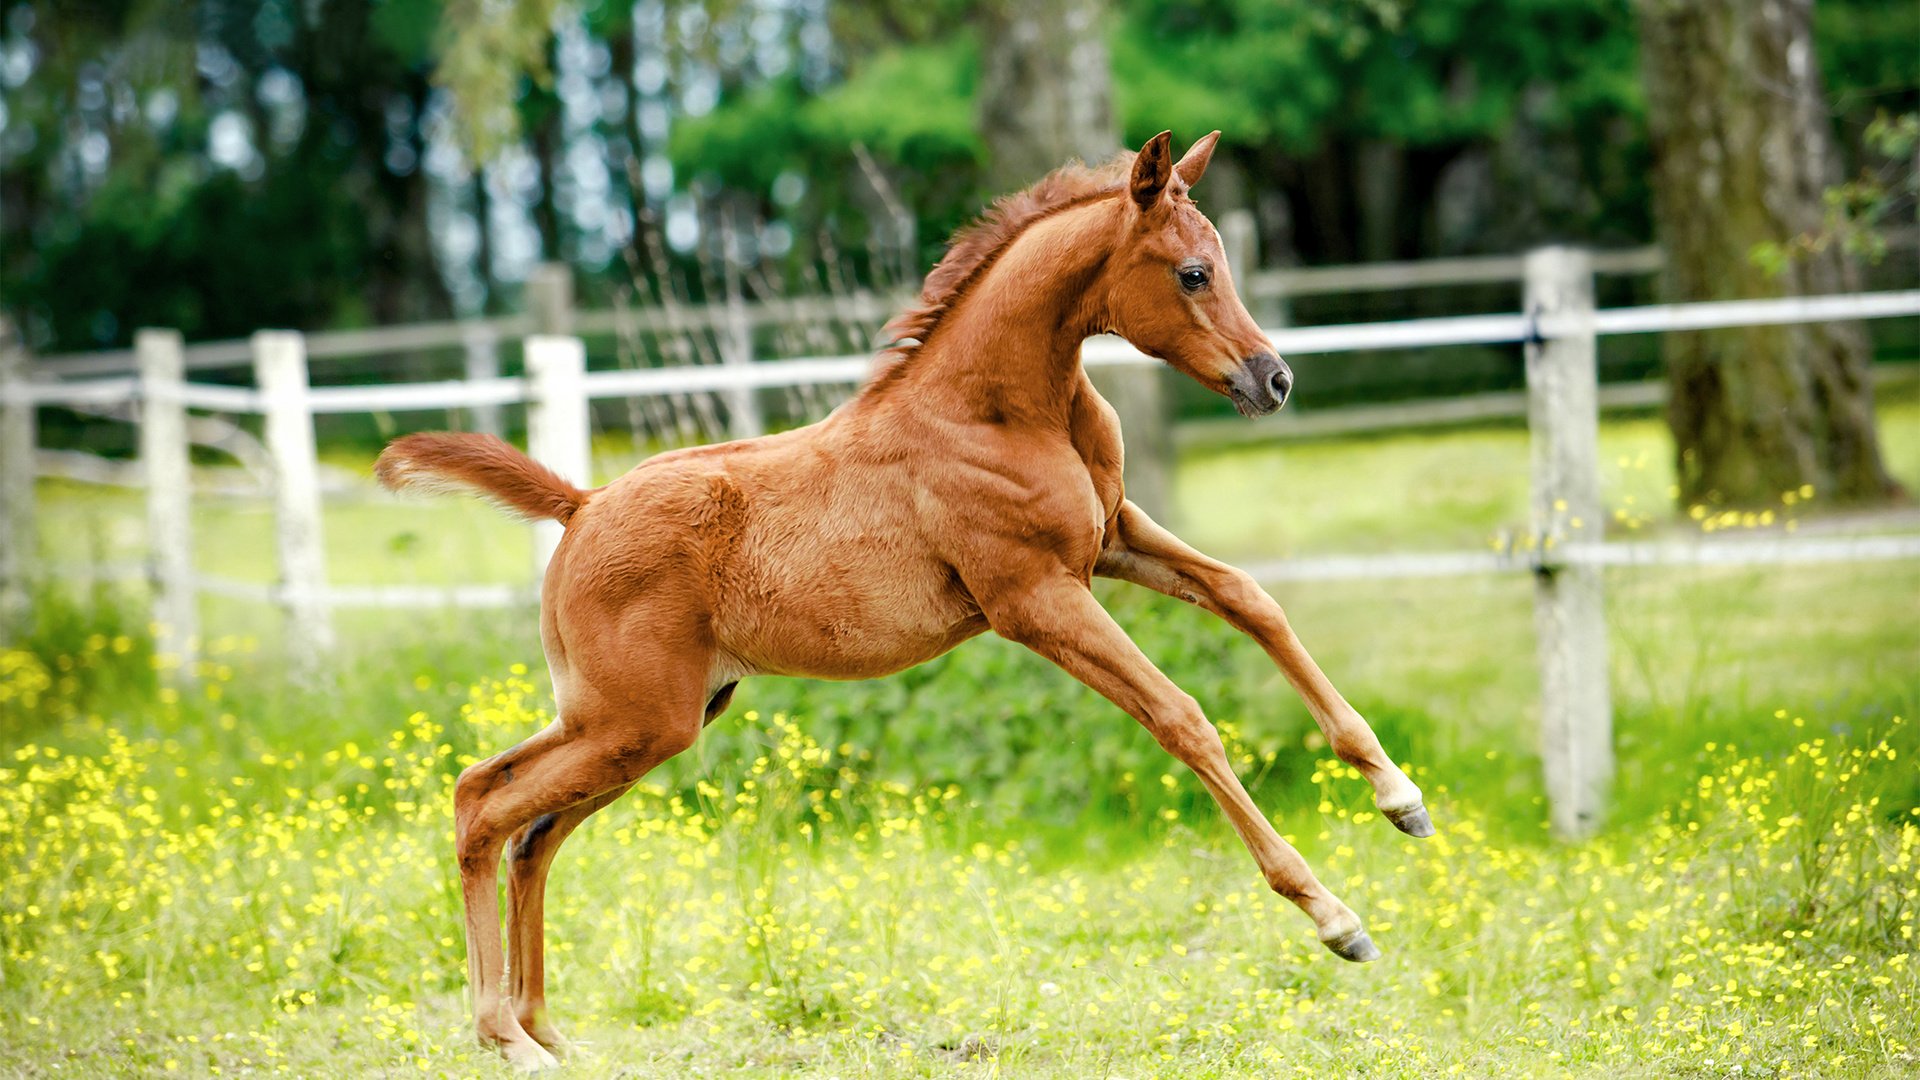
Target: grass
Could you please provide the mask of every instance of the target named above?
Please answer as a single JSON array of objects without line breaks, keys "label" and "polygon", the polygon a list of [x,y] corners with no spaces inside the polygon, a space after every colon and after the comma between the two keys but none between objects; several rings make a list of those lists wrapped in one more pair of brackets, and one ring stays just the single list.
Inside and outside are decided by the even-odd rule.
[{"label": "grass", "polygon": [[[1880,1076],[1911,1069],[1920,1029],[1920,983],[1912,962],[1920,820],[1888,805],[1908,725],[1840,741],[1811,737],[1775,760],[1724,750],[1655,823],[1577,846],[1498,842],[1474,802],[1423,771],[1444,831],[1426,844],[1400,837],[1368,810],[1357,776],[1324,759],[1309,782],[1319,805],[1279,818],[1331,885],[1367,914],[1388,958],[1364,969],[1335,960],[1219,837],[1218,823],[1165,810],[1151,842],[1092,857],[977,828],[964,789],[874,783],[854,757],[815,742],[793,722],[746,716],[752,754],[685,791],[650,783],[562,853],[549,906],[554,1001],[584,1045],[573,1075],[1137,1076],[1728,1075]],[[476,1075],[503,1069],[469,1042],[462,1016],[458,900],[446,848],[452,767],[524,735],[546,719],[533,683],[512,676],[476,686],[446,725],[418,712],[378,744],[343,743],[314,759],[265,751],[234,776],[173,738],[128,738],[96,719],[68,718],[99,741],[85,754],[22,744],[0,770],[0,856],[8,873],[4,999],[14,1022],[11,1075]],[[46,695],[54,682],[13,667],[0,691]],[[162,700],[162,716],[196,706]]]},{"label": "grass", "polygon": [[[1422,845],[1372,816],[1364,786],[1338,764],[1263,653],[1202,613],[1134,589],[1102,589],[1123,625],[1220,723],[1257,798],[1371,928],[1387,958],[1358,968],[1323,953],[1304,918],[1266,890],[1198,784],[1113,708],[1020,650],[990,637],[893,679],[855,684],[750,679],[728,721],[568,842],[549,905],[553,1002],[560,1025],[587,1044],[573,1075],[964,1076],[1898,1075],[1920,1069],[1920,984],[1912,970],[1920,834],[1918,566],[1889,563],[1718,571],[1638,571],[1608,576],[1619,774],[1610,829],[1578,846],[1548,840],[1537,756],[1530,584],[1524,577],[1291,585],[1275,590],[1319,659],[1430,793],[1442,834]],[[544,723],[536,634],[526,614],[355,616],[347,648],[314,687],[283,678],[264,614],[210,605],[208,654],[192,687],[168,690],[139,621],[114,598],[43,596],[33,637],[0,655],[0,1005],[13,1020],[0,1075],[473,1075],[497,1068],[466,1036],[447,786],[459,767]],[[1230,556],[1472,547],[1525,518],[1525,433],[1497,428],[1232,451],[1182,463],[1183,533]],[[329,546],[337,581],[514,579],[526,561],[525,534],[475,505],[329,507]],[[1603,428],[1618,533],[1699,529],[1661,512],[1669,479],[1658,425],[1629,419]],[[49,548],[137,559],[139,504],[123,496],[51,484],[43,490]],[[234,577],[269,576],[269,544],[255,507],[217,503],[199,511],[201,565]],[[1901,399],[1882,410],[1888,458],[1920,490],[1920,403]]]},{"label": "grass", "polygon": [[[1210,454],[1184,462],[1178,477],[1180,530],[1195,543],[1224,557],[1249,558],[1283,555],[1462,550],[1482,547],[1503,530],[1524,530],[1527,519],[1529,465],[1526,428],[1516,425],[1472,427],[1437,433],[1260,445]],[[1613,514],[1610,531],[1623,537],[1663,528],[1673,500],[1672,440],[1661,419],[1637,416],[1611,419],[1601,425],[1602,499]],[[1910,490],[1920,490],[1920,380],[1889,385],[1882,395],[1880,430],[1884,460]],[[1794,504],[1781,506],[1775,517],[1781,524],[1805,510],[1796,495]]]}]

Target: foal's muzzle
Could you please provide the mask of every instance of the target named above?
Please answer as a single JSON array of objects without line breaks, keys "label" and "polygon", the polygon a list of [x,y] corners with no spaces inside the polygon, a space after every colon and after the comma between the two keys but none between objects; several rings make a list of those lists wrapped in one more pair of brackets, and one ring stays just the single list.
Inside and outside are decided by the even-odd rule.
[{"label": "foal's muzzle", "polygon": [[1268,415],[1282,408],[1293,384],[1293,376],[1287,364],[1273,353],[1263,352],[1248,358],[1228,375],[1229,395],[1238,411],[1249,418]]}]

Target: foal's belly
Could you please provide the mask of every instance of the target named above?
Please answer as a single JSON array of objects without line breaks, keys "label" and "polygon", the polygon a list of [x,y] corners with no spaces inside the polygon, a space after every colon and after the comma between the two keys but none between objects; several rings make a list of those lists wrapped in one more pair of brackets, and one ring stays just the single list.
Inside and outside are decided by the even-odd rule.
[{"label": "foal's belly", "polygon": [[832,679],[860,679],[884,676],[932,659],[988,629],[987,622],[941,564],[924,553],[895,551],[863,538],[814,535],[809,542],[750,552],[760,557],[737,563],[724,577],[715,604],[715,643],[749,672]]}]

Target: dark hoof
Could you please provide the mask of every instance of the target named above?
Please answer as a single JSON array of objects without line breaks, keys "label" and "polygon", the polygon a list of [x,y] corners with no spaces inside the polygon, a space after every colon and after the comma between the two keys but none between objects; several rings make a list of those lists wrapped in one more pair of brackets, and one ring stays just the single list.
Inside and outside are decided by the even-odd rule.
[{"label": "dark hoof", "polygon": [[1435,830],[1430,815],[1424,806],[1416,806],[1408,810],[1400,811],[1382,811],[1383,815],[1400,831],[1417,838],[1433,837]]},{"label": "dark hoof", "polygon": [[1358,963],[1370,962],[1379,959],[1382,953],[1364,930],[1356,930],[1341,937],[1322,943],[1331,951],[1345,960]]}]

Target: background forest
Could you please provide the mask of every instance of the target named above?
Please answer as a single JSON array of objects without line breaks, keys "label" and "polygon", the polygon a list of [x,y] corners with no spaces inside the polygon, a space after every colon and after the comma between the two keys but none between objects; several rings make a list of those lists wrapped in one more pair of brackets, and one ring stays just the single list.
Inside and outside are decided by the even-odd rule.
[{"label": "background forest", "polygon": [[[786,292],[817,290],[824,251],[862,280],[895,285],[929,266],[948,234],[993,194],[1028,181],[1038,169],[993,161],[981,133],[981,36],[994,28],[960,0],[831,4],[816,0],[526,2],[501,8],[478,0],[85,1],[55,4],[6,0],[0,11],[0,294],[40,352],[124,345],[137,325],[177,326],[189,340],[238,336],[269,324],[315,329],[448,317],[511,307],[529,267],[546,258],[573,263],[589,299],[631,286],[659,264],[625,257],[639,236],[682,262],[702,244],[763,265]],[[1648,127],[1629,0],[1371,0],[1340,5],[1301,0],[1116,0],[1102,25],[1119,125],[1129,146],[1168,126],[1187,139],[1218,126],[1227,133],[1204,196],[1211,213],[1239,205],[1256,210],[1266,264],[1316,264],[1515,250],[1550,239],[1616,247],[1652,240]],[[1846,175],[1879,164],[1861,143],[1874,116],[1916,108],[1920,7],[1905,0],[1832,0],[1816,7],[1816,38]]]}]

